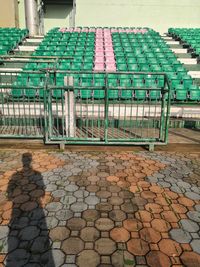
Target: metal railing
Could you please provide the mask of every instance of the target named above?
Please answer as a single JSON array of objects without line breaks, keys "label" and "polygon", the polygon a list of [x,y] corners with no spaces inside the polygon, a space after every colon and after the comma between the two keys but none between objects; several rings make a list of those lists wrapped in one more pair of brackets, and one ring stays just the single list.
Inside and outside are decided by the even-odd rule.
[{"label": "metal railing", "polygon": [[[40,71],[0,71],[0,138],[44,138],[45,143],[80,144],[133,144],[149,145],[151,149],[157,144],[167,144],[168,130],[170,108],[170,86],[167,76],[163,73],[157,73],[117,72],[113,73],[77,72],[72,72],[48,70],[42,70]],[[156,79],[163,77],[163,86],[152,88],[138,88],[133,85],[133,81],[140,76],[144,78],[151,77]],[[127,75],[131,82],[128,86],[119,84],[119,75]],[[94,84],[97,75],[103,75],[103,85]],[[117,80],[117,85],[110,84],[110,74]],[[64,81],[63,85],[58,85],[58,78],[59,74],[63,77]],[[86,75],[90,75],[91,84],[84,83]]]},{"label": "metal railing", "polygon": [[[79,78],[89,74],[93,81],[97,73],[81,72],[49,72],[47,79],[47,88],[46,119],[47,130],[45,135],[46,143],[85,144],[134,144],[149,145],[151,149],[157,144],[166,144],[168,136],[168,129],[170,110],[170,86],[167,76],[163,73],[156,73],[118,72],[112,73],[98,72],[98,75],[104,74],[104,86],[84,85]],[[148,88],[137,88],[133,85],[125,86],[109,86],[109,74],[117,77],[120,75],[128,75],[132,82],[136,76],[157,77],[163,77],[164,82],[162,87]],[[57,86],[56,79],[61,73],[66,75],[64,86]],[[78,74],[78,83],[73,77]],[[143,97],[140,95],[143,91]],[[152,91],[154,95],[152,98]]]}]

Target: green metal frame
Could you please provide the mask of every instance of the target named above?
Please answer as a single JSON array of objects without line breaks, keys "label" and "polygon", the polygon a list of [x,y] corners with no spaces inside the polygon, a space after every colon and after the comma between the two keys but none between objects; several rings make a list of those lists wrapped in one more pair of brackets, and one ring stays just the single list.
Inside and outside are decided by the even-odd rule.
[{"label": "green metal frame", "polygon": [[[168,131],[170,111],[170,84],[165,73],[127,72],[115,72],[111,73],[103,72],[97,72],[105,75],[105,85],[97,89],[104,91],[105,95],[103,102],[90,97],[84,100],[74,97],[74,92],[78,90],[82,92],[85,90],[96,90],[96,87],[85,88],[81,86],[69,85],[59,87],[55,85],[47,85],[47,104],[44,106],[48,109],[45,111],[48,132],[45,137],[45,143],[50,144],[84,144],[127,145],[148,145],[151,151],[155,145],[167,144],[168,138]],[[135,101],[135,99],[130,101],[125,101],[121,99],[113,100],[109,100],[109,92],[119,90],[128,90],[133,92],[141,89],[133,87],[123,88],[125,87],[108,87],[107,80],[109,74],[119,75],[123,74],[130,75],[141,75],[164,76],[164,88],[142,88],[142,90],[154,91],[161,90],[161,101]],[[71,93],[74,100],[73,106],[75,119],[75,132],[73,136],[68,136],[65,129],[69,129],[70,125],[66,125],[66,116],[70,116],[69,109],[67,113],[66,111],[72,104],[65,94],[69,95]],[[97,74],[94,72],[64,72],[60,71],[54,72],[50,71],[49,76],[59,73],[64,73],[69,75],[80,74]],[[62,90],[62,96],[58,99],[53,97],[55,90]],[[159,117],[156,115],[159,107],[161,112]],[[154,131],[154,133],[145,134],[149,130]],[[103,109],[103,117],[98,113]],[[110,114],[110,109],[114,109],[112,116]],[[152,107],[155,113],[151,116]],[[143,114],[148,109],[147,115]],[[142,116],[138,115],[142,110]],[[132,109],[136,110],[134,115]],[[149,125],[153,125],[151,130]],[[123,109],[123,115],[120,114]],[[84,124],[83,127],[78,124]],[[129,124],[126,128],[127,123]],[[70,121],[68,117],[68,122]]]}]

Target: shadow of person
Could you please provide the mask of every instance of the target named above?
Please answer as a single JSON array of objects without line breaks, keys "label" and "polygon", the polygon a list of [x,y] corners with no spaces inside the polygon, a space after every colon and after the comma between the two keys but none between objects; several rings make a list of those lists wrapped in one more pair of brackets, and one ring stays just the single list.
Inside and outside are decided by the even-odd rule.
[{"label": "shadow of person", "polygon": [[12,176],[8,184],[7,193],[8,200],[13,203],[12,209],[12,213],[9,225],[9,232],[7,244],[8,244],[8,253],[5,259],[5,266],[8,267],[55,267],[51,247],[51,242],[49,238],[47,225],[46,224],[44,211],[42,207],[42,197],[44,197],[45,189],[41,173],[34,170],[31,165],[32,157],[30,153],[24,153],[22,157],[23,168]]}]

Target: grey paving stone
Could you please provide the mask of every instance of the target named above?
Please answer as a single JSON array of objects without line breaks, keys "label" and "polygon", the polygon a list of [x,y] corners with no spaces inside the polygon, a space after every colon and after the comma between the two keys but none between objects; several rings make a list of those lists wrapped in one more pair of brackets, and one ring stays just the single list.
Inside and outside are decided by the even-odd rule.
[{"label": "grey paving stone", "polygon": [[53,260],[54,258],[55,267],[59,266],[63,264],[65,260],[65,255],[62,251],[57,249],[53,249],[52,252]]},{"label": "grey paving stone", "polygon": [[60,199],[61,200],[59,201],[65,205],[70,205],[74,203],[75,201],[76,203],[76,198],[73,196],[69,196],[67,192],[66,195],[67,196],[65,196]]},{"label": "grey paving stone", "polygon": [[185,196],[193,200],[200,200],[200,194],[199,194],[192,192],[187,192],[186,191]]},{"label": "grey paving stone", "polygon": [[2,239],[8,236],[9,231],[9,227],[7,226],[0,226],[0,239]]},{"label": "grey paving stone", "polygon": [[195,206],[195,210],[200,212],[200,205],[198,204],[196,205]]},{"label": "grey paving stone", "polygon": [[174,192],[179,193],[185,193],[185,189],[183,188],[178,187],[177,185],[174,185],[169,188]]},{"label": "grey paving stone", "polygon": [[192,187],[191,186],[189,183],[183,181],[179,181],[178,183],[177,181],[177,185],[182,188],[188,189]]},{"label": "grey paving stone", "polygon": [[53,197],[58,198],[64,197],[66,194],[65,190],[57,190],[52,192]]},{"label": "grey paving stone", "polygon": [[47,210],[51,212],[52,211],[53,212],[57,212],[55,211],[61,210],[63,205],[59,202],[52,202],[48,204],[47,204],[45,208]]},{"label": "grey paving stone", "polygon": [[192,238],[195,239],[200,239],[200,235],[197,233],[191,233]]},{"label": "grey paving stone", "polygon": [[187,214],[190,219],[196,222],[200,223],[200,211],[189,211]]},{"label": "grey paving stone", "polygon": [[78,191],[74,192],[74,196],[78,198],[84,198],[88,196],[89,194],[89,192],[85,190],[79,189],[81,190],[76,190]]},{"label": "grey paving stone", "polygon": [[46,187],[46,191],[49,192],[55,191],[57,189],[57,185],[53,184],[48,184]]},{"label": "grey paving stone", "polygon": [[187,232],[181,229],[173,229],[170,231],[170,235],[172,239],[180,243],[189,243],[191,240],[192,239],[190,234]]},{"label": "grey paving stone", "polygon": [[71,205],[71,210],[74,212],[81,212],[87,209],[87,204],[83,202],[78,202]]},{"label": "grey paving stone", "polygon": [[95,205],[99,203],[100,201],[98,197],[94,196],[88,196],[85,200],[85,202],[89,205]]},{"label": "grey paving stone", "polygon": [[65,210],[61,210],[55,213],[57,214],[55,215],[57,219],[63,221],[64,219],[64,221],[69,219],[73,216],[73,212],[71,210],[67,209]]},{"label": "grey paving stone", "polygon": [[199,231],[199,227],[197,223],[189,219],[183,219],[179,221],[179,223],[182,229],[183,228],[185,231],[190,232],[197,232]]},{"label": "grey paving stone", "polygon": [[58,220],[54,217],[46,217],[46,225],[44,221],[44,224],[42,229],[46,229],[46,228],[50,229],[56,227],[58,224]]},{"label": "grey paving stone", "polygon": [[200,238],[199,240],[195,239],[196,240],[193,240],[190,244],[192,248],[194,251],[194,252],[198,252],[196,253],[200,254]]},{"label": "grey paving stone", "polygon": [[74,192],[78,190],[78,186],[71,184],[70,184],[66,186],[65,189],[65,190],[70,192]]}]

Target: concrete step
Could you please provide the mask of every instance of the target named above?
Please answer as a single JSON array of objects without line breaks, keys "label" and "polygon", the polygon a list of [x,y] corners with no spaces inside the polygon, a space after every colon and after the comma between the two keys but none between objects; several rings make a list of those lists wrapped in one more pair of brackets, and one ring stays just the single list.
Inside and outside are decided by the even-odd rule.
[{"label": "concrete step", "polygon": [[196,65],[197,63],[197,59],[195,58],[178,58],[181,63],[188,65]]},{"label": "concrete step", "polygon": [[172,51],[176,54],[187,54],[187,49],[179,48],[171,48]]},{"label": "concrete step", "polygon": [[12,72],[13,71],[22,71],[22,68],[0,68],[1,73],[4,71],[8,72],[8,71]]},{"label": "concrete step", "polygon": [[200,78],[200,71],[189,71],[188,74],[191,75],[192,78],[197,79],[195,78]]},{"label": "concrete step", "polygon": [[24,41],[30,43],[40,43],[44,40],[41,38],[42,39],[37,38],[39,39],[28,38]]},{"label": "concrete step", "polygon": [[170,41],[165,42],[170,45],[174,45],[177,44],[175,45],[180,45],[179,41],[175,41],[174,40]]},{"label": "concrete step", "polygon": [[21,45],[23,46],[17,46],[19,47],[14,50],[15,51],[20,51],[24,52],[29,51],[34,52],[38,46],[27,46]]}]

